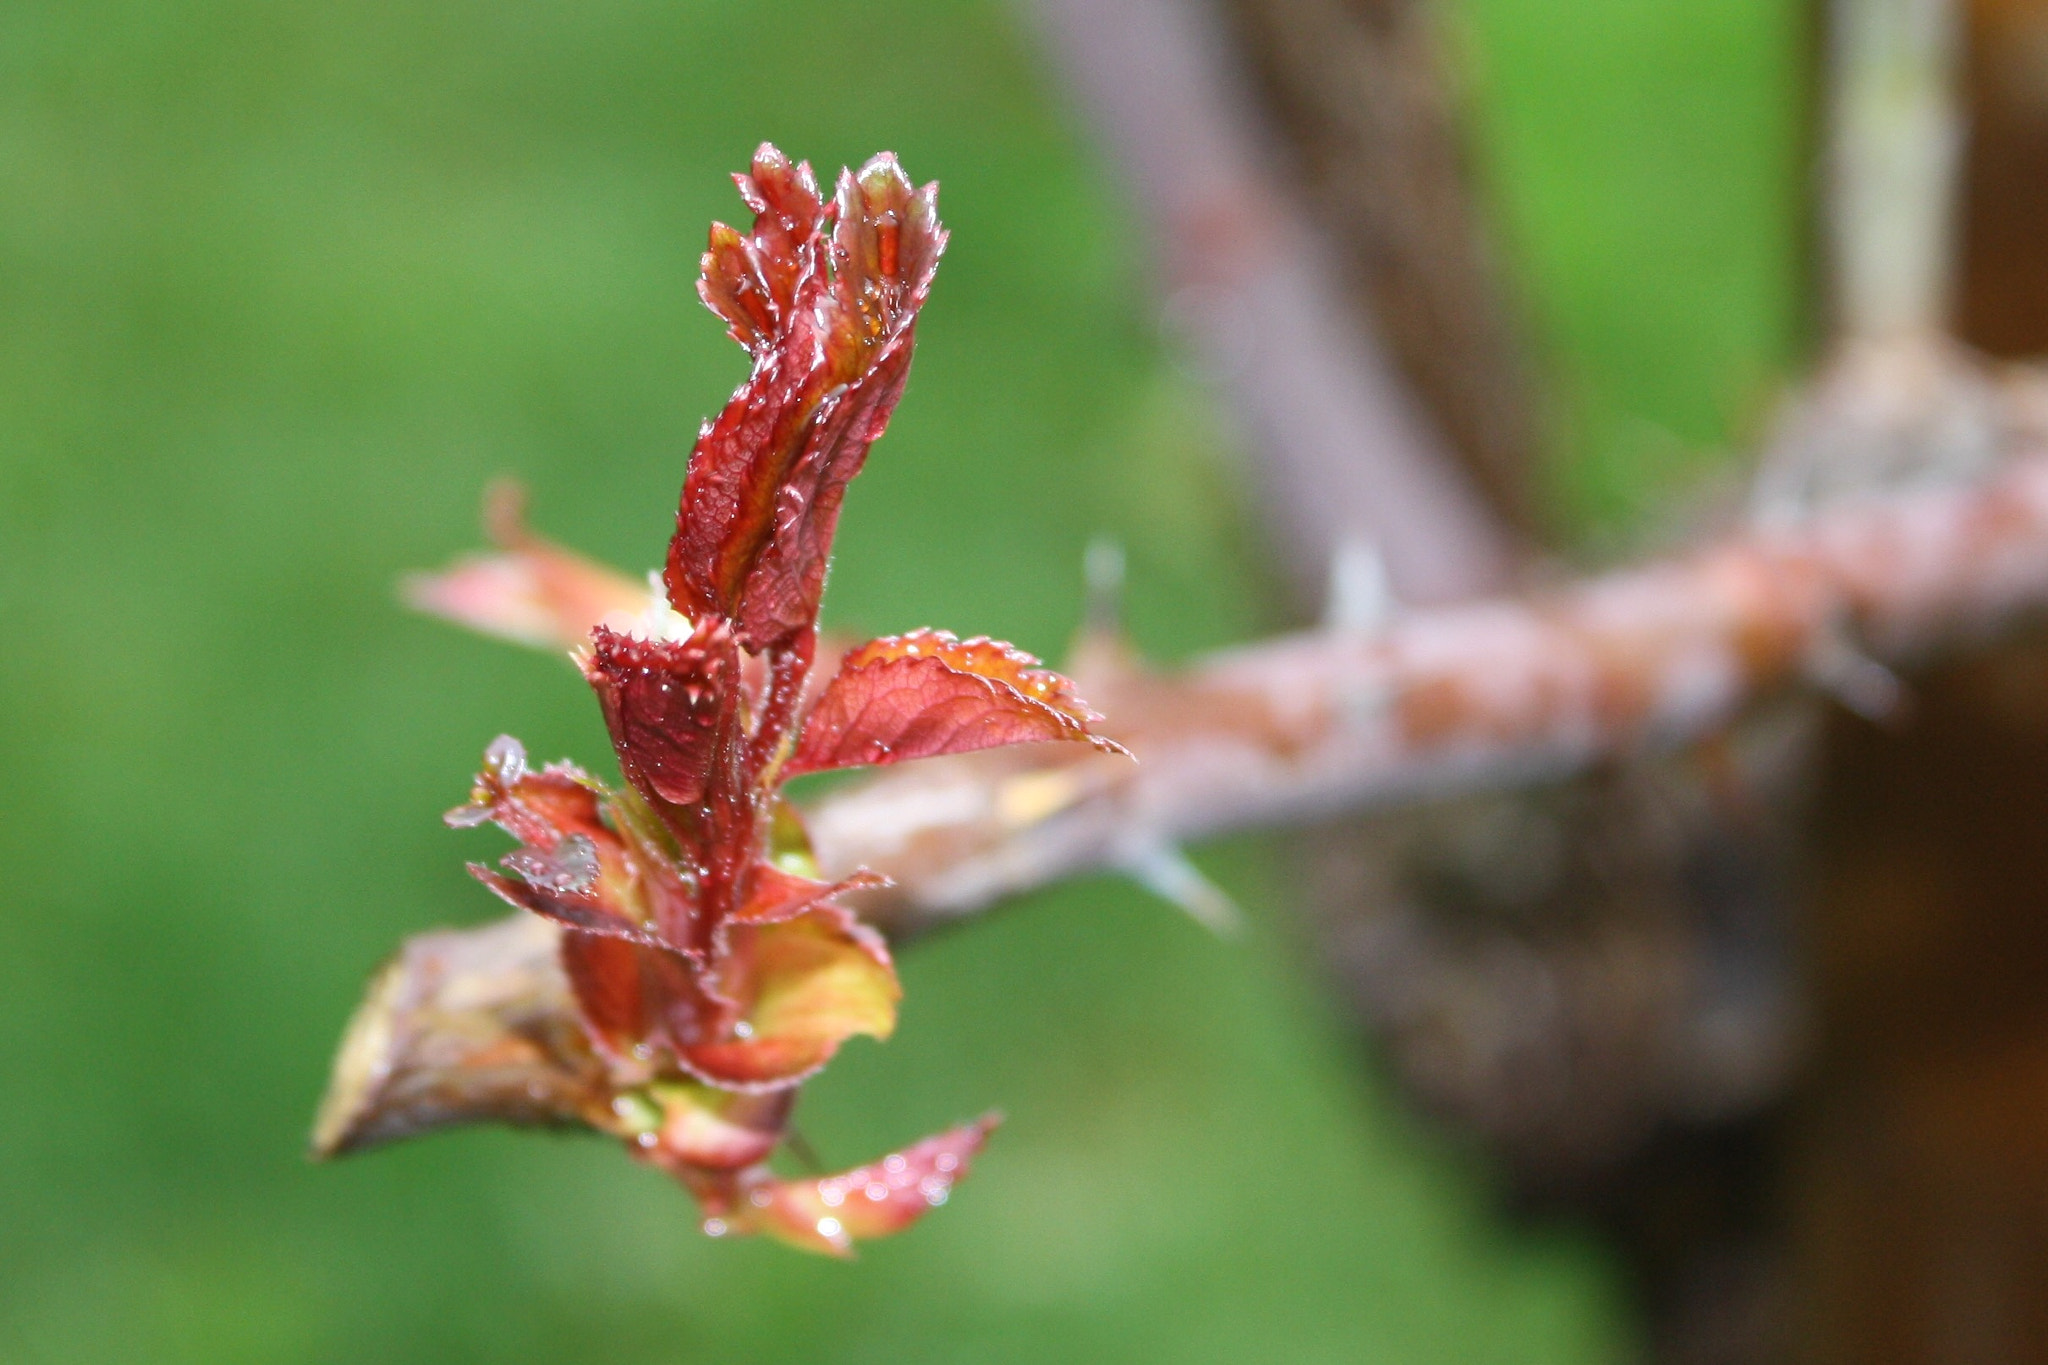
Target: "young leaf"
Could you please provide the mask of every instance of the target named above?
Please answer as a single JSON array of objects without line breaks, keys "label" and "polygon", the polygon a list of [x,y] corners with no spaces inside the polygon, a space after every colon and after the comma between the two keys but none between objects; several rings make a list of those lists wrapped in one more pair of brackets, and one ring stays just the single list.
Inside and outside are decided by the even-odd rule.
[{"label": "young leaf", "polygon": [[729,949],[718,976],[717,995],[732,1002],[733,1019],[721,1037],[681,1048],[677,1057],[688,1072],[711,1084],[734,1090],[762,1090],[794,1085],[826,1064],[844,1040],[858,1033],[884,1039],[893,1031],[901,988],[881,939],[840,909],[826,903],[785,922],[762,924],[735,923],[729,928]]},{"label": "young leaf", "polygon": [[829,883],[783,871],[772,864],[763,862],[754,867],[747,899],[733,917],[733,921],[760,924],[777,923],[792,919],[839,894],[889,886],[890,879],[861,868],[839,882]]},{"label": "young leaf", "polygon": [[723,621],[705,620],[686,641],[646,640],[600,628],[593,635],[593,648],[584,662],[585,674],[598,696],[624,775],[651,803],[685,807],[697,804],[734,777],[721,769],[735,760],[739,749],[740,657]]},{"label": "young leaf", "polygon": [[825,269],[821,248],[828,216],[809,163],[792,164],[774,145],[763,142],[754,155],[750,174],[733,176],[744,202],[757,214],[752,230],[745,234],[720,222],[712,225],[709,248],[702,258],[699,294],[705,305],[727,322],[732,338],[758,357],[786,331],[800,281]]},{"label": "young leaf", "polygon": [[657,1123],[636,1137],[638,1145],[662,1164],[681,1163],[707,1170],[740,1170],[766,1161],[781,1140],[797,1095],[795,1089],[745,1094],[719,1089],[692,1081],[664,1081],[650,1084],[643,1093]]},{"label": "young leaf", "polygon": [[922,630],[876,640],[846,655],[807,718],[796,749],[783,771],[785,776],[856,766],[890,764],[906,760],[1034,741],[1082,740],[1108,752],[1128,752],[1090,728],[1101,719],[1076,696],[1071,683],[1012,646],[980,637],[963,641],[944,631]]},{"label": "young leaf", "polygon": [[700,989],[698,967],[682,954],[609,936],[569,930],[561,936],[560,960],[591,1042],[624,1074],[646,1073],[664,1052],[673,1056],[700,1034],[718,1009]]},{"label": "young leaf", "polygon": [[[568,929],[652,947],[671,947],[658,933],[588,889],[561,886],[523,876],[511,878],[480,864],[470,863],[468,869],[474,877],[511,906],[533,912]],[[515,867],[516,853],[503,861]]]},{"label": "young leaf", "polygon": [[[692,454],[664,577],[673,606],[693,619],[716,613],[733,622],[738,642],[752,652],[773,647],[812,627],[844,489],[885,427],[907,377],[914,319],[925,298],[946,236],[935,215],[935,185],[915,189],[888,153],[841,177],[830,210],[813,215],[807,171],[791,171],[771,146],[763,148],[742,188],[758,211],[751,235],[716,230],[704,260],[703,297],[755,357],[755,370],[717,419],[707,425]],[[832,226],[829,253],[821,235]]]},{"label": "young leaf", "polygon": [[649,900],[641,862],[602,816],[603,791],[594,780],[570,764],[555,764],[537,773],[528,771],[525,750],[512,736],[501,736],[488,748],[469,803],[446,814],[446,822],[459,828],[495,822],[521,844],[501,860],[511,877],[473,863],[470,872],[508,903],[569,926],[649,942],[660,942],[646,931],[648,924],[658,918]]},{"label": "young leaf", "polygon": [[1000,1120],[994,1115],[943,1132],[873,1163],[819,1179],[765,1180],[753,1186],[739,1207],[738,1230],[762,1232],[800,1248],[840,1256],[850,1256],[854,1242],[899,1232],[948,1200],[953,1184],[967,1173],[968,1167]]}]

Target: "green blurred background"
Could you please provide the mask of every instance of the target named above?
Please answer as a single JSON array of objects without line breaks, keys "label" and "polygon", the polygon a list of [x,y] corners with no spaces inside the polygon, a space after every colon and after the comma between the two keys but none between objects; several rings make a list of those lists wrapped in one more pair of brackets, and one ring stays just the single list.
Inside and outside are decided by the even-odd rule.
[{"label": "green blurred background", "polygon": [[[801,1125],[828,1161],[845,1164],[994,1105],[1012,1119],[951,1207],[849,1266],[697,1236],[686,1198],[603,1143],[493,1132],[455,1134],[320,1168],[300,1155],[334,1041],[368,971],[405,933],[497,913],[460,867],[488,845],[439,827],[491,735],[510,729],[540,754],[604,755],[594,706],[566,667],[404,615],[392,581],[474,544],[478,491],[499,472],[526,479],[543,530],[625,566],[657,561],[690,437],[743,371],[691,289],[705,223],[738,212],[726,178],[763,136],[828,167],[890,146],[919,178],[939,177],[953,236],[906,403],[849,504],[827,616],[846,631],[944,624],[1056,653],[1075,619],[1082,544],[1106,530],[1129,548],[1133,632],[1161,658],[1249,636],[1278,620],[1202,397],[1158,343],[1117,189],[1053,89],[1015,12],[966,0],[837,5],[779,0],[0,0],[0,860],[0,1361],[1585,1361],[1629,1350],[1616,1273],[1575,1230],[1502,1221],[1481,1170],[1404,1117],[1338,1022],[1285,918],[1286,870],[1255,840],[1199,853],[1257,921],[1247,940],[1221,943],[1125,884],[1098,880],[1037,896],[908,955],[902,1030],[886,1047],[859,1042],[807,1093]],[[1549,371],[1555,515],[1582,535],[1614,535],[1683,487],[1758,418],[1797,341],[1800,7],[1785,0],[1461,0],[1446,13],[1468,70],[1491,194]]]}]

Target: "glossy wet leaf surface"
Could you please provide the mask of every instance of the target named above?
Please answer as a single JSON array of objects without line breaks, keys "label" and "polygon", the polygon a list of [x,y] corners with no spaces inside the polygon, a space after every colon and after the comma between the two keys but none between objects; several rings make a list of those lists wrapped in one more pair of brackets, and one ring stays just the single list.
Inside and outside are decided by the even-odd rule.
[{"label": "glossy wet leaf surface", "polygon": [[1084,740],[1119,753],[1120,747],[1094,733],[1101,719],[1077,697],[1070,682],[1015,647],[981,637],[963,641],[944,631],[924,630],[870,642],[849,653],[810,711],[787,770],[791,776],[846,767],[881,765],[1019,743]]}]

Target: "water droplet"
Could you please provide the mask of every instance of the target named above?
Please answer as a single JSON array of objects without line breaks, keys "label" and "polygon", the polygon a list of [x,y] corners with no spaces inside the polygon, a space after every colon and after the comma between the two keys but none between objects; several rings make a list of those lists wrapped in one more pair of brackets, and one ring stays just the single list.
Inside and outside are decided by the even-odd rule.
[{"label": "water droplet", "polygon": [[748,1022],[743,1019],[734,1023],[732,1030],[735,1037],[744,1040],[753,1038],[755,1032],[754,1027]]},{"label": "water droplet", "polygon": [[958,1168],[959,1158],[954,1153],[941,1153],[934,1161],[935,1168],[941,1172],[950,1172]]},{"label": "water droplet", "polygon": [[702,1223],[702,1230],[705,1235],[712,1237],[723,1237],[729,1229],[725,1220],[718,1218],[709,1218]]},{"label": "water droplet", "polygon": [[466,805],[455,808],[444,815],[444,823],[453,828],[461,829],[474,828],[491,820],[495,814],[495,804],[487,798],[483,798]]},{"label": "water droplet", "polygon": [[829,1207],[838,1207],[844,1202],[845,1192],[841,1187],[833,1184],[820,1185],[819,1194],[822,1203]]},{"label": "water droplet", "polygon": [[659,1139],[657,1134],[651,1131],[639,1134],[636,1139],[637,1145],[644,1149],[651,1149],[658,1144]]},{"label": "water droplet", "polygon": [[882,1161],[883,1168],[892,1174],[897,1174],[906,1170],[908,1165],[907,1160],[900,1154],[891,1154]]},{"label": "water droplet", "polygon": [[515,785],[527,772],[527,758],[523,745],[516,739],[508,735],[501,735],[492,741],[485,754],[485,769],[505,785]]},{"label": "water droplet", "polygon": [[767,1207],[772,1201],[772,1194],[766,1188],[757,1188],[750,1193],[749,1200],[755,1207]]},{"label": "water droplet", "polygon": [[888,1198],[891,1191],[885,1183],[878,1181],[872,1181],[865,1186],[864,1193],[866,1198],[873,1202],[880,1202]]},{"label": "water droplet", "polygon": [[842,1225],[838,1219],[827,1216],[819,1219],[816,1225],[817,1232],[826,1239],[835,1241],[844,1235]]}]

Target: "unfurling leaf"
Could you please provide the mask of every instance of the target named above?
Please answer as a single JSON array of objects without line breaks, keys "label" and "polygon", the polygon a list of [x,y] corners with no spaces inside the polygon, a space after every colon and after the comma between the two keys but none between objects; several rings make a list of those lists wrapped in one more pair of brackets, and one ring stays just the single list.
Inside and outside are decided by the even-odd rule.
[{"label": "unfurling leaf", "polygon": [[719,222],[711,228],[709,248],[702,259],[698,292],[707,307],[727,322],[733,339],[758,357],[786,332],[800,280],[823,269],[820,253],[827,209],[808,162],[793,164],[778,149],[764,142],[755,154],[750,173],[733,176],[746,205],[757,214],[752,230],[746,234]]},{"label": "unfurling leaf", "polygon": [[[637,1146],[663,1164],[678,1163],[713,1171],[740,1170],[766,1161],[782,1139],[797,1093],[794,1088],[762,1093],[740,1093],[690,1081],[665,1081],[651,1084],[638,1096],[652,1122],[634,1137]],[[629,1112],[634,1106],[631,1102],[618,1107]]]},{"label": "unfurling leaf", "polygon": [[503,735],[488,748],[470,803],[449,813],[448,822],[459,827],[492,821],[521,842],[501,863],[513,876],[473,863],[470,872],[502,899],[562,926],[561,963],[593,1044],[616,1061],[638,1063],[649,1046],[674,1049],[694,1037],[707,1010],[694,968],[666,935],[686,936],[696,917],[688,890],[658,854],[646,848],[625,818],[606,819],[619,806],[594,780],[566,763],[531,773],[523,747]]},{"label": "unfurling leaf", "polygon": [[591,1040],[621,1074],[641,1079],[695,1035],[709,1011],[695,966],[682,954],[612,936],[572,931],[562,934],[559,958]]},{"label": "unfurling leaf", "polygon": [[730,1003],[731,1018],[719,1035],[680,1049],[679,1060],[691,1074],[718,1086],[750,1090],[792,1086],[824,1065],[846,1039],[860,1033],[883,1040],[893,1032],[901,989],[887,950],[880,938],[842,909],[826,903],[789,920],[764,924],[735,923],[729,927],[729,948],[716,984],[717,995]]},{"label": "unfurling leaf", "polygon": [[797,748],[783,771],[785,776],[856,766],[889,764],[919,758],[1035,741],[1084,740],[1105,751],[1123,753],[1122,746],[1091,731],[1100,718],[1075,695],[1071,682],[1010,645],[981,638],[962,641],[943,631],[922,630],[878,640],[849,653],[807,717]]},{"label": "unfurling leaf", "polygon": [[720,772],[721,763],[729,764],[737,744],[740,696],[738,651],[724,622],[714,619],[704,621],[686,641],[645,640],[599,628],[583,668],[598,697],[626,778],[647,798],[659,805],[690,806],[704,800],[715,786],[729,787],[737,775]]},{"label": "unfurling leaf", "polygon": [[472,863],[471,872],[505,901],[566,925],[628,938],[644,937],[656,915],[648,893],[663,894],[657,878],[643,877],[639,860],[603,817],[604,793],[595,781],[571,764],[554,764],[539,772],[529,772],[524,748],[511,736],[501,736],[489,747],[469,803],[448,813],[445,820],[456,828],[494,822],[520,842],[519,847],[501,861],[512,877]]},{"label": "unfurling leaf", "polygon": [[831,206],[820,209],[810,173],[764,145],[740,187],[757,214],[751,233],[715,228],[703,265],[702,296],[755,358],[753,375],[700,437],[691,458],[664,578],[673,606],[694,619],[713,613],[731,620],[740,645],[756,651],[782,644],[813,625],[843,491],[884,429],[908,375],[913,327],[946,239],[935,211],[935,185],[915,189],[892,157],[884,153],[855,174],[843,171]]}]

